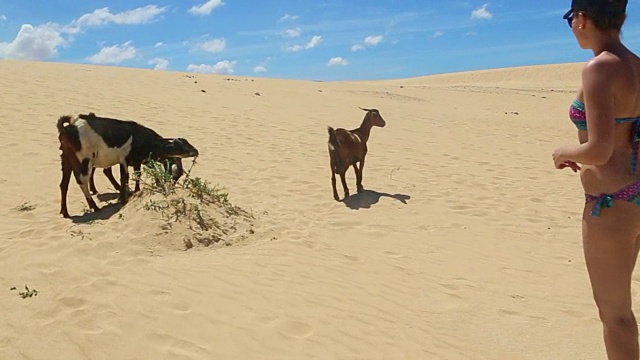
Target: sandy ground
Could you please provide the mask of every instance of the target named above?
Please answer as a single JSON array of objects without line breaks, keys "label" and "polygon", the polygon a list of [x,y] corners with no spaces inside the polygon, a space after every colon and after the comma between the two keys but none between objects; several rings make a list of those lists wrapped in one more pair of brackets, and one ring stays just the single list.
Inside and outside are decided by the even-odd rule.
[{"label": "sandy ground", "polygon": [[[580,226],[583,197],[577,174],[554,170],[551,155],[555,146],[576,141],[576,131],[566,115],[580,77],[580,63],[485,71],[383,81],[326,83],[33,62],[0,61],[0,139],[3,196],[0,201],[0,359],[603,359],[601,331],[582,256]],[[60,168],[56,123],[60,115],[92,111],[102,116],[135,120],[168,137],[183,136],[201,151],[191,173],[225,188],[232,203],[252,213],[251,230],[207,247],[199,243],[187,250],[183,242],[191,230],[181,225],[167,230],[159,213],[143,209],[148,199],[137,193],[125,207],[116,206],[115,191],[99,171],[95,178],[101,194],[93,197],[107,209],[91,214],[77,185],[72,181],[69,194],[70,220],[58,215]],[[388,126],[372,130],[364,175],[365,192],[340,203],[332,200],[326,126],[356,128],[365,114],[357,106],[379,109]],[[17,294],[27,285],[39,295],[24,299]],[[355,194],[355,175],[348,172],[349,187]],[[638,299],[636,275],[633,296]]]}]

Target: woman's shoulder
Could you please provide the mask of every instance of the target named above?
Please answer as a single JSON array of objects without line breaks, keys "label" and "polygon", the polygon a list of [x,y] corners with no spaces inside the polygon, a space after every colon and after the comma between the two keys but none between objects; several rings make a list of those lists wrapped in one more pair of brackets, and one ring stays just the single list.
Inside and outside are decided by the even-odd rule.
[{"label": "woman's shoulder", "polygon": [[624,62],[622,58],[618,55],[614,53],[608,51],[604,51],[587,62],[584,67],[584,70],[596,71],[600,70],[600,71],[608,69],[617,67]]},{"label": "woman's shoulder", "polygon": [[582,73],[583,77],[594,77],[601,78],[599,77],[609,78],[622,73],[626,67],[621,65],[624,65],[624,60],[617,55],[611,52],[605,51],[588,61],[583,68]]}]

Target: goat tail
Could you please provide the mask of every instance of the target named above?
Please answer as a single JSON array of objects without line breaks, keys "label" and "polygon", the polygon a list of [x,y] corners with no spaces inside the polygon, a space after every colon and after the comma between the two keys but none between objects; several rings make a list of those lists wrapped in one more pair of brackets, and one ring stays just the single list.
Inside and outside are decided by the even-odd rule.
[{"label": "goat tail", "polygon": [[59,133],[59,135],[63,135],[61,134],[65,133],[65,125],[63,124],[71,124],[72,117],[68,115],[64,115],[59,118],[57,124],[57,129]]},{"label": "goat tail", "polygon": [[329,126],[328,129],[329,139],[328,141],[331,146],[330,147],[333,151],[337,150],[339,146],[340,145],[335,132],[335,131],[336,130]]}]

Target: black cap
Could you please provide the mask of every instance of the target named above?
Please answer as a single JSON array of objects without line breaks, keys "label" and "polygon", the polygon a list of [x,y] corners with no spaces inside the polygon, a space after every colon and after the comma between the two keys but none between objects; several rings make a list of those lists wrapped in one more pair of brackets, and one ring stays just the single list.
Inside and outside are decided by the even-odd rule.
[{"label": "black cap", "polygon": [[576,11],[584,11],[588,13],[598,13],[614,15],[626,13],[626,9],[628,0],[572,0],[571,10]]}]

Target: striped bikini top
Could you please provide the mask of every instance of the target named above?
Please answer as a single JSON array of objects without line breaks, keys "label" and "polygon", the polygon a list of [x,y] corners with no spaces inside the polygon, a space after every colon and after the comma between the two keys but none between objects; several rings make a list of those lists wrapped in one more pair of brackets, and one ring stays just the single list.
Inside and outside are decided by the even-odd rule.
[{"label": "striped bikini top", "polygon": [[[632,130],[633,136],[632,145],[633,149],[631,163],[631,170],[632,174],[636,173],[638,162],[638,155],[640,147],[640,116],[636,117],[622,118],[615,118],[615,124],[630,123],[635,123],[635,124]],[[569,115],[571,120],[579,130],[586,131],[587,129],[585,106],[579,99],[575,99],[570,107]]]}]

